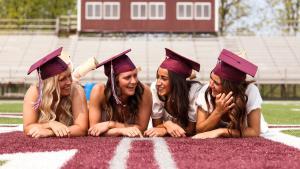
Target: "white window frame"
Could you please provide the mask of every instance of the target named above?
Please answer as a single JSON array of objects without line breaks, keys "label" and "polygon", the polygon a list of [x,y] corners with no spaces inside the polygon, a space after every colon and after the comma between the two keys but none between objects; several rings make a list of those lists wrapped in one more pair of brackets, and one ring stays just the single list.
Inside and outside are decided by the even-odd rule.
[{"label": "white window frame", "polygon": [[[131,2],[130,8],[131,18],[133,20],[147,20],[148,18],[148,3],[146,2]],[[137,5],[138,7],[138,14],[139,16],[133,16],[134,12],[133,10],[133,6],[134,6]],[[145,10],[145,16],[140,16],[141,13],[141,6],[144,5],[145,5],[146,9],[145,7],[146,12]]]},{"label": "white window frame", "polygon": [[[103,19],[106,20],[119,20],[120,18],[120,2],[103,2],[103,9],[102,7],[103,11],[102,9],[103,13]],[[113,12],[113,10],[112,6],[115,6],[113,5],[117,5],[117,11],[118,9],[117,14],[117,16],[112,16]],[[111,11],[110,12],[111,15],[110,16],[106,16],[106,6],[110,6]]]},{"label": "white window frame", "polygon": [[[164,2],[149,2],[148,7],[148,16],[149,16],[148,18],[152,20],[165,20],[166,18],[166,3]],[[151,16],[151,7],[152,5],[155,6],[155,10],[156,8],[155,13],[156,15],[155,16]],[[163,6],[163,16],[158,16],[159,12],[159,6]]]},{"label": "white window frame", "polygon": [[[211,3],[209,2],[196,2],[194,8],[194,12],[195,20],[211,20]],[[204,6],[208,6],[208,11],[209,9],[208,13],[208,17],[204,16]],[[200,17],[196,15],[197,13],[197,6],[200,6],[201,8],[201,15]]]},{"label": "white window frame", "polygon": [[[176,19],[179,20],[193,20],[194,10],[194,6],[193,2],[177,2],[176,5]],[[180,6],[183,5],[184,7],[184,13],[186,13],[186,6],[189,6],[187,5],[191,6],[191,11],[192,9],[191,14],[191,15],[190,17],[184,16],[179,16],[179,6]]]},{"label": "white window frame", "polygon": [[[85,18],[88,20],[97,20],[102,19],[102,18],[103,14],[102,16],[103,11],[101,10],[103,10],[103,6],[102,2],[86,2],[85,7]],[[95,13],[95,9],[96,5],[99,5],[100,7],[100,16],[96,16]],[[93,16],[88,16],[88,6],[91,5],[93,9]]]}]

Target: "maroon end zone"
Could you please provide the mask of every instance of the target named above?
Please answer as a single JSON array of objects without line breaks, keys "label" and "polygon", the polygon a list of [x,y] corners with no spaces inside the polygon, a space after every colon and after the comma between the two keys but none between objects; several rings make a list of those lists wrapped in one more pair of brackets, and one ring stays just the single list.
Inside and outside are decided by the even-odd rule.
[{"label": "maroon end zone", "polygon": [[[227,139],[218,139],[196,140],[188,138],[183,139],[169,138],[165,138],[173,159],[179,169],[192,168],[279,168],[283,168],[296,169],[300,168],[300,150],[278,143],[261,138]],[[77,149],[78,151],[71,160],[66,163],[64,168],[109,168],[109,162],[113,157],[117,146],[122,138],[102,137],[54,138],[33,139],[25,136],[20,132],[13,132],[11,133],[4,133],[0,134],[0,155],[5,153],[32,152],[57,151],[62,150]],[[132,140],[131,147],[127,161],[127,168],[159,168],[154,156],[154,149],[153,140]]]},{"label": "maroon end zone", "polygon": [[300,150],[278,143],[261,138],[222,138],[201,140],[185,139],[166,139],[170,150],[177,165],[180,169],[189,168],[247,168],[251,169],[266,168],[285,168],[289,169],[294,168],[300,168]]}]

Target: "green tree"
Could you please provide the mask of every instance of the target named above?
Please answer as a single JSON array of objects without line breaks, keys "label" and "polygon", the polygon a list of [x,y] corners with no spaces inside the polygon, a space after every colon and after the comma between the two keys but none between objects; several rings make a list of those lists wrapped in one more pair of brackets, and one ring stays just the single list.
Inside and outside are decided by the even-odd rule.
[{"label": "green tree", "polygon": [[300,0],[266,0],[269,5],[273,8],[274,8],[274,13],[276,20],[276,22],[280,28],[283,33],[283,34],[292,35],[296,35],[298,31],[299,33],[300,11]]},{"label": "green tree", "polygon": [[[244,17],[248,16],[250,8],[246,1],[238,0],[220,0],[219,3],[220,4],[219,9],[220,22],[219,27],[219,31],[220,35],[225,35],[227,32],[229,27],[230,27],[236,22]],[[248,28],[246,27],[241,27],[236,29],[242,29],[244,30]]]},{"label": "green tree", "polygon": [[2,18],[17,19],[23,19],[44,18],[55,18],[60,16],[61,15],[66,15],[70,13],[76,13],[76,0],[0,0],[0,17]]}]

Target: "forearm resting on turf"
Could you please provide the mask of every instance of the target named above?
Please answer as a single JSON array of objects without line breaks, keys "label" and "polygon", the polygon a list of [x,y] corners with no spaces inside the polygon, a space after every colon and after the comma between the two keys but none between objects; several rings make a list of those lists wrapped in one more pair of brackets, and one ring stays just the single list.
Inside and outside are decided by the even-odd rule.
[{"label": "forearm resting on turf", "polygon": [[200,133],[212,130],[216,128],[220,121],[221,117],[221,115],[217,113],[212,113],[212,114],[208,116],[208,118],[203,121],[197,121],[196,126],[196,132],[199,133]]},{"label": "forearm resting on turf", "polygon": [[70,131],[70,136],[85,136],[87,133],[87,129],[83,127],[81,127],[81,126],[77,124],[76,126],[76,124],[68,127]]},{"label": "forearm resting on turf", "polygon": [[[221,136],[224,137],[240,137],[240,133],[239,131],[235,129],[219,128],[220,129],[216,129],[221,131]],[[241,137],[257,137],[259,136],[260,132],[255,130],[255,129],[248,127],[243,131],[243,136]]]},{"label": "forearm resting on turf", "polygon": [[35,127],[47,129],[50,129],[51,131],[50,126],[48,122],[45,123],[34,123],[26,125],[23,126],[23,130],[26,135],[27,135],[30,130]]}]

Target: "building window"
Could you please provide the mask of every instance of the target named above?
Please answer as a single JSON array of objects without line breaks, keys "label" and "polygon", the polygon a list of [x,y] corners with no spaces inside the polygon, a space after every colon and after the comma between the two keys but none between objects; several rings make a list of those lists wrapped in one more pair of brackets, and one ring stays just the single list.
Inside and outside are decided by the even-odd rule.
[{"label": "building window", "polygon": [[132,2],[131,5],[131,19],[136,20],[146,20],[147,18],[147,3],[145,2]]},{"label": "building window", "polygon": [[120,19],[120,2],[104,2],[103,5],[103,19],[108,20],[116,20]]},{"label": "building window", "polygon": [[193,20],[193,3],[191,2],[177,2],[176,7],[176,18],[179,20]]},{"label": "building window", "polygon": [[165,2],[150,2],[149,5],[149,19],[156,20],[164,20],[166,15],[165,14],[166,10],[165,9]]},{"label": "building window", "polygon": [[195,19],[198,20],[210,20],[211,18],[211,3],[207,2],[197,2],[199,3],[195,3]]},{"label": "building window", "polygon": [[85,12],[86,10],[85,15],[86,19],[102,19],[102,3],[100,2],[87,2],[86,5]]}]

